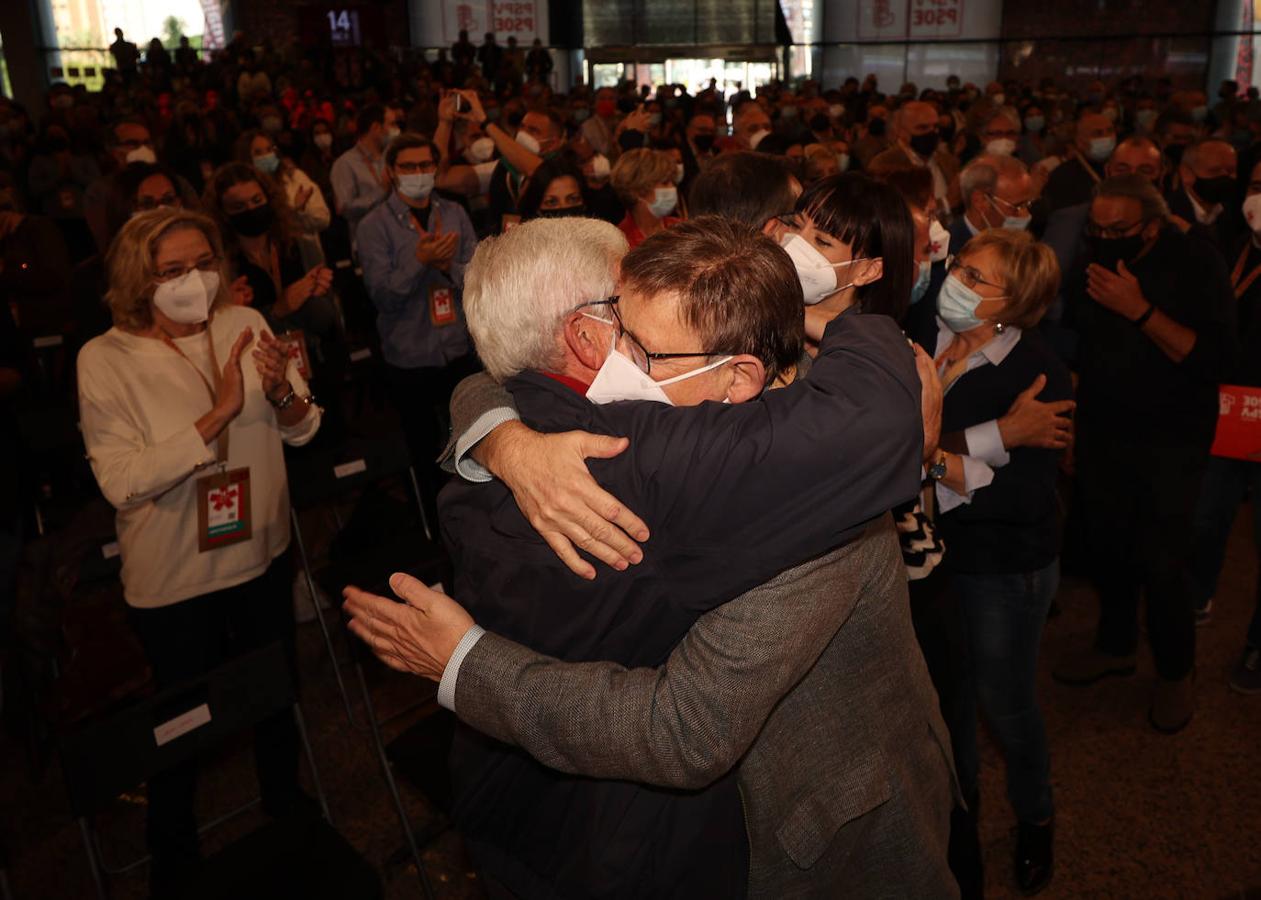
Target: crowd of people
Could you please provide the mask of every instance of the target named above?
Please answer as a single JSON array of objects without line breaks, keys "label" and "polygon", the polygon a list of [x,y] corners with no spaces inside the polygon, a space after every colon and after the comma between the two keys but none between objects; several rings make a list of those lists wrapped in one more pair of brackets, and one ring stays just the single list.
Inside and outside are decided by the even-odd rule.
[{"label": "crowd of people", "polygon": [[[1196,625],[1209,619],[1233,519],[1248,495],[1261,511],[1261,461],[1212,455],[1221,384],[1261,390],[1261,100],[1226,81],[1212,107],[1203,91],[1135,77],[1116,84],[999,81],[883,91],[875,75],[724,91],[672,85],[554,86],[548,51],[462,40],[434,60],[318,56],[237,37],[214,57],[137,51],[122,36],[101,92],[55,83],[40,111],[0,98],[0,478],[0,637],[34,500],[23,472],[31,408],[73,404],[99,490],[116,510],[125,599],[158,685],[175,684],[254,644],[294,640],[286,449],[341,433],[349,359],[370,348],[456,574],[451,600],[402,575],[391,583],[402,603],[347,588],[349,626],[389,665],[438,682],[438,701],[461,719],[451,759],[456,820],[489,896],[981,896],[978,723],[984,717],[1005,758],[1017,888],[1031,895],[1052,879],[1055,821],[1050,750],[1035,685],[1040,640],[1065,568],[1098,586],[1099,624],[1092,643],[1052,665],[1057,681],[1082,687],[1135,672],[1141,599],[1157,676],[1145,715],[1159,733],[1180,733],[1195,715]],[[196,868],[195,770],[188,765],[148,785],[154,896],[163,896]],[[256,749],[265,811],[282,816],[314,807],[297,784],[297,733],[287,713],[259,728]],[[1231,688],[1261,693],[1261,585]]]}]

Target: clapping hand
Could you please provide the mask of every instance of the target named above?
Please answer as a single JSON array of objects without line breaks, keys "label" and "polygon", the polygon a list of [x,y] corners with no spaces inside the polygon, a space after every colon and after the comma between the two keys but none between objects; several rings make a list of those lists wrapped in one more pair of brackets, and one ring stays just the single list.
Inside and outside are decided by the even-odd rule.
[{"label": "clapping hand", "polygon": [[268,332],[261,333],[257,348],[252,352],[265,395],[270,399],[274,399],[278,389],[286,383],[289,358],[288,348]]}]

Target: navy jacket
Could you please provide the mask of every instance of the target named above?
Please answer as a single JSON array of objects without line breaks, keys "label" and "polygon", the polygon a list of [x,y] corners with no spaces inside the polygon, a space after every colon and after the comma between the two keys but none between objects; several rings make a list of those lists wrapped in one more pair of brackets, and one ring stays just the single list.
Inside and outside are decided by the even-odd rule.
[{"label": "navy jacket", "polygon": [[[809,378],[740,406],[709,403],[683,409],[651,402],[595,405],[554,379],[528,372],[507,382],[524,422],[545,433],[576,429],[630,437],[630,449],[615,459],[589,461],[596,480],[645,519],[652,532],[643,563],[622,574],[603,569],[591,583],[571,574],[529,524],[502,483],[451,483],[440,495],[442,529],[456,567],[455,596],[486,629],[567,661],[610,660],[630,667],[660,665],[699,616],[789,568],[857,538],[868,521],[918,493],[922,448],[918,380],[910,347],[890,318],[846,313],[830,325]],[[456,819],[477,861],[519,896],[720,897],[743,896],[747,867],[745,831],[733,772],[702,791],[685,792],[568,776],[545,768],[518,749],[497,743],[461,726],[452,751]]]}]

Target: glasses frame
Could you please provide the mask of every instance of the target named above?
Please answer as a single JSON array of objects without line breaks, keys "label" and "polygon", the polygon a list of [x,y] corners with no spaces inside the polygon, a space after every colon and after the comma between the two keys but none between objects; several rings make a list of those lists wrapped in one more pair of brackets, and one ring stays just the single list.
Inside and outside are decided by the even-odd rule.
[{"label": "glasses frame", "polygon": [[1129,233],[1137,229],[1142,229],[1147,223],[1141,220],[1123,228],[1116,226],[1100,227],[1090,220],[1086,221],[1085,232],[1088,236],[1109,239],[1118,239],[1133,236]]},{"label": "glasses frame", "polygon": [[204,263],[200,262],[188,267],[182,267],[178,274],[166,274],[155,271],[154,276],[155,283],[164,283],[175,280],[184,276],[195,269],[203,272],[218,271],[222,261],[222,257],[216,255],[212,257]]},{"label": "glasses frame", "polygon": [[613,323],[619,341],[624,335],[632,351],[630,357],[637,367],[647,375],[651,375],[651,365],[653,360],[661,360],[708,357],[718,355],[713,352],[649,352],[635,335],[626,328],[618,310],[619,295],[614,295],[603,300],[593,301],[583,304],[580,308],[599,306],[608,306],[613,316]]},{"label": "glasses frame", "polygon": [[[987,281],[981,277],[979,272],[973,267],[964,265],[955,255],[951,254],[945,259],[947,275],[959,272],[963,275],[960,279],[968,288],[974,290],[978,284],[994,288],[1006,292],[1007,286]],[[1000,299],[998,298],[982,298],[986,299]]]}]

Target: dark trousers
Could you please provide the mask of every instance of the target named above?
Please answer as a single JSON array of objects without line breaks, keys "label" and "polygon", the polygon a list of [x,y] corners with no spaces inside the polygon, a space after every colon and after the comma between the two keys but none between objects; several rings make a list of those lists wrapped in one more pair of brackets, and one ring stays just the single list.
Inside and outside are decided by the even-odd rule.
[{"label": "dark trousers", "polygon": [[1121,657],[1136,652],[1138,634],[1138,605],[1141,593],[1146,597],[1148,634],[1158,675],[1170,681],[1189,676],[1195,662],[1195,630],[1193,604],[1188,576],[1192,522],[1202,474],[1208,459],[1207,448],[1161,447],[1129,441],[1118,435],[1093,433],[1084,427],[1077,437],[1078,470],[1092,576],[1099,590],[1101,607],[1096,642],[1100,651]]},{"label": "dark trousers", "polygon": [[[1214,596],[1225,555],[1226,545],[1240,506],[1251,490],[1253,519],[1252,534],[1259,566],[1261,563],[1261,463],[1215,457],[1210,459],[1206,468],[1196,509],[1190,572],[1195,601],[1201,606]],[[1248,645],[1261,648],[1261,572],[1259,570],[1254,611],[1247,636]]]},{"label": "dark trousers", "polygon": [[385,377],[391,403],[399,414],[402,428],[416,472],[426,515],[432,527],[437,528],[437,494],[447,478],[435,461],[446,443],[449,426],[449,402],[454,389],[463,378],[479,370],[480,366],[475,356],[467,355],[443,367],[401,368],[385,364]]},{"label": "dark trousers", "polygon": [[[131,608],[132,620],[153,670],[159,690],[201,675],[234,657],[278,640],[283,644],[292,669],[296,669],[294,650],[295,637],[291,585],[292,570],[287,552],[278,557],[261,576],[237,586],[154,609]],[[190,762],[152,778],[148,784],[147,842],[157,868],[162,865],[185,866],[197,858],[197,825],[195,817],[196,766]],[[254,737],[254,754],[264,809],[273,816],[287,811],[299,793],[298,778],[299,735],[291,712],[286,710],[257,725]]]},{"label": "dark trousers", "polygon": [[979,769],[977,709],[978,705],[1002,749],[1006,765],[1008,799],[1019,821],[1038,825],[1053,816],[1049,750],[1043,718],[1036,697],[1037,660],[1043,628],[1059,582],[1059,565],[1057,560],[1042,569],[1024,573],[1002,574],[953,573],[952,583],[959,596],[968,643],[968,667],[955,706],[957,717],[950,722],[959,778],[966,797],[977,792]]}]

